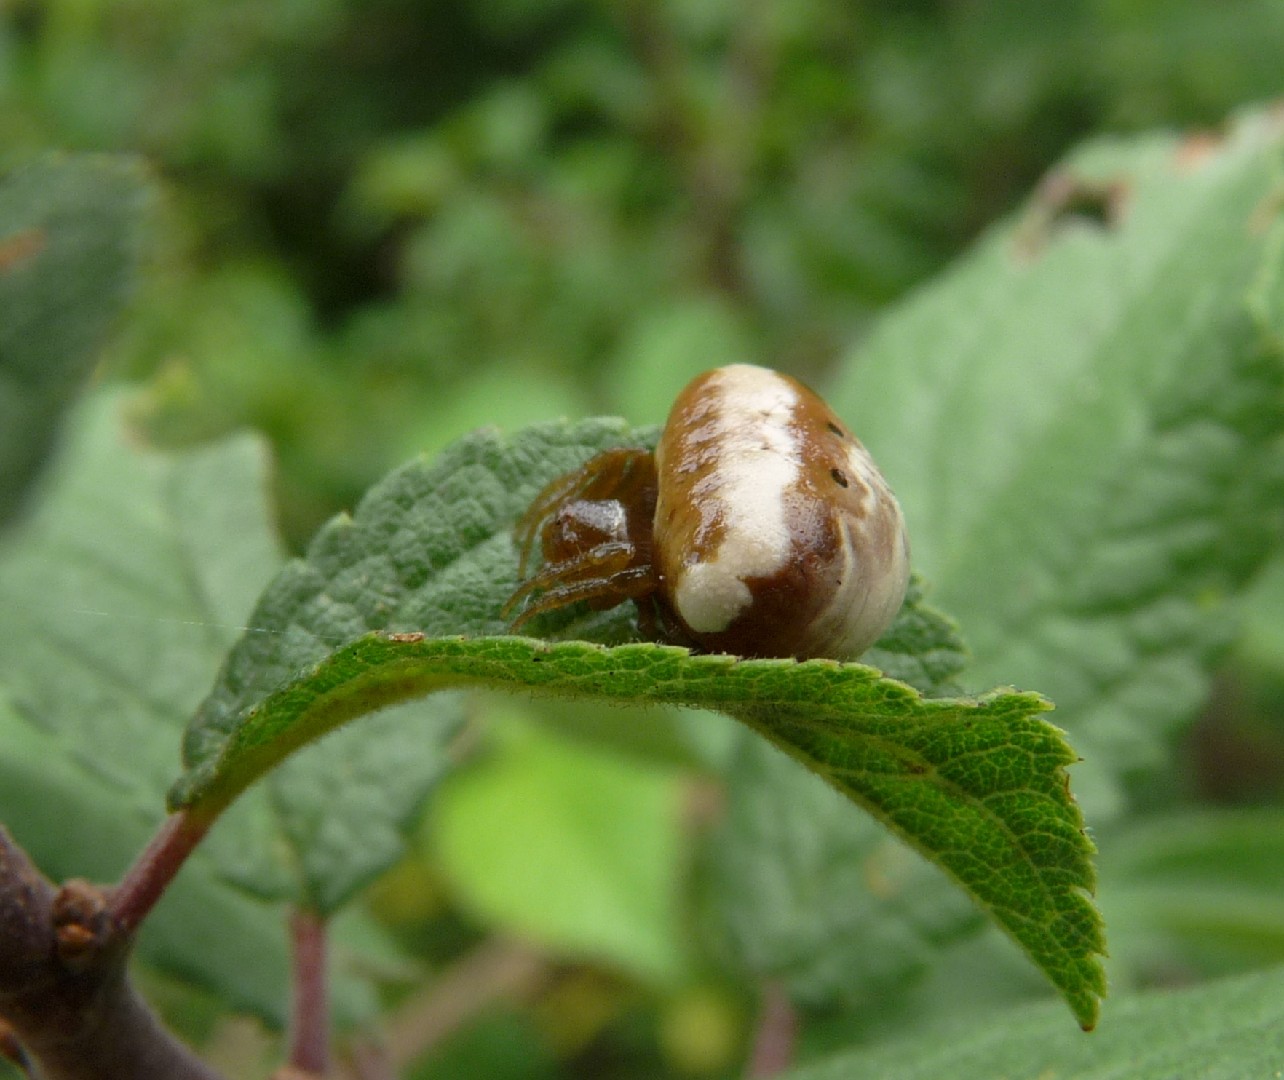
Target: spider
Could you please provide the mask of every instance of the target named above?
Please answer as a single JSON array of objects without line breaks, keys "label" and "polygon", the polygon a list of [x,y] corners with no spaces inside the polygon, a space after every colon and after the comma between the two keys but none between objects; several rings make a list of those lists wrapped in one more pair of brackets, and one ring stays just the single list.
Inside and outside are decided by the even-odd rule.
[{"label": "spider", "polygon": [[[514,630],[536,615],[582,601],[596,611],[634,600],[642,633],[651,639],[744,656],[855,658],[887,629],[903,602],[908,579],[908,544],[900,507],[866,450],[816,394],[789,376],[749,365],[732,365],[701,374],[679,393],[654,453],[638,449],[607,450],[542,489],[515,528],[523,581],[504,606],[506,615],[525,604],[512,626]],[[537,538],[544,561],[540,571],[526,577]]]}]

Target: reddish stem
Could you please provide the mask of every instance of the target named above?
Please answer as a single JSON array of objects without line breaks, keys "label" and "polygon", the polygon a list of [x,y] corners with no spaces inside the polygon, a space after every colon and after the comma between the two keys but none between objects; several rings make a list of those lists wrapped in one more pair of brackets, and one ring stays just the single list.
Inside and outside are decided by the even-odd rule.
[{"label": "reddish stem", "polygon": [[748,1080],[764,1080],[784,1072],[792,1064],[799,1026],[797,1010],[779,983],[768,982],[763,985],[760,1011],[757,1019],[753,1045],[745,1075]]},{"label": "reddish stem", "polygon": [[208,816],[194,817],[186,810],[180,810],[169,817],[126,873],[121,882],[111,893],[110,913],[121,934],[128,935],[134,931],[153,907],[192,851],[208,831],[214,819]]},{"label": "reddish stem", "polygon": [[344,1074],[346,1080],[397,1080],[397,1074],[390,1057],[387,1047],[380,1043],[365,1039],[357,1039],[349,1048],[349,1068]]},{"label": "reddish stem", "polygon": [[303,1072],[323,1076],[329,1069],[330,1041],[326,962],[326,921],[320,914],[300,908],[291,917],[291,936],[293,956],[293,998],[290,1031],[290,1065]]},{"label": "reddish stem", "polygon": [[386,1043],[388,1055],[394,1068],[405,1068],[500,1002],[526,999],[534,995],[549,979],[549,965],[538,953],[525,946],[501,940],[491,940],[480,945],[440,975],[435,984],[403,1003],[387,1023]]},{"label": "reddish stem", "polygon": [[23,850],[0,827],[0,1010],[5,1020],[0,1038],[8,1058],[31,1062],[44,1080],[97,1080],[120,1077],[135,1080],[218,1080],[217,1075],[170,1035],[130,985],[125,972],[132,939],[113,920],[103,889],[75,879],[56,889],[42,876]]}]

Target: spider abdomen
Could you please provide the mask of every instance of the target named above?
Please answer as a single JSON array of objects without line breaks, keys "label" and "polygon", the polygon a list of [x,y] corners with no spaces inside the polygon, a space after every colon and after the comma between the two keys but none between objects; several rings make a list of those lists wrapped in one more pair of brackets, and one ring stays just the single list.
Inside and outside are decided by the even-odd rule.
[{"label": "spider abdomen", "polygon": [[746,364],[706,372],[686,387],[675,402],[656,450],[658,496],[654,524],[655,555],[665,601],[684,630],[703,647],[742,655],[853,658],[878,639],[900,608],[908,580],[908,545],[900,508],[868,453],[818,396],[793,378]]}]

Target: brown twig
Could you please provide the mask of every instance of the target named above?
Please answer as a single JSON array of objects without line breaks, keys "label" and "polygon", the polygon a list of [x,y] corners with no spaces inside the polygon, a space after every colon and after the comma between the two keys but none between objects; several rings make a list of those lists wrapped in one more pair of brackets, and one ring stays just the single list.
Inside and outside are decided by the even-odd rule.
[{"label": "brown twig", "polygon": [[348,1065],[343,1075],[346,1080],[397,1080],[397,1073],[385,1044],[368,1039],[359,1039],[352,1042],[348,1049]]},{"label": "brown twig", "polygon": [[547,980],[548,963],[532,949],[507,941],[491,941],[483,944],[443,973],[427,991],[408,1000],[391,1019],[387,1031],[388,1056],[394,1068],[404,1068],[499,1001],[528,998]]},{"label": "brown twig", "polygon": [[42,876],[23,850],[0,827],[0,1011],[9,1029],[8,1041],[49,1080],[101,1080],[105,1077],[128,1077],[132,1080],[220,1080],[216,1074],[169,1034],[127,980],[126,965],[133,939],[112,916],[111,897],[102,889],[82,881],[70,881],[58,890]]},{"label": "brown twig", "polygon": [[326,962],[326,920],[315,912],[299,909],[291,916],[292,982],[293,997],[289,1037],[290,1048],[289,1065],[298,1070],[322,1076],[328,1071],[330,1062],[330,1035]]}]

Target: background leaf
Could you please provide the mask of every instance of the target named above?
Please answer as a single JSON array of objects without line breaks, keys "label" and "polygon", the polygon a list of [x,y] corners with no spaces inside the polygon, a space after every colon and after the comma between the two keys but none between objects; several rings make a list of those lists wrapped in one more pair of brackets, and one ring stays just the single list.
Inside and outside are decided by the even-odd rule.
[{"label": "background leaf", "polygon": [[1102,840],[1102,895],[1112,932],[1114,981],[1142,985],[1198,975],[1203,977],[1284,961],[1284,818],[1278,807],[1250,809],[1190,809],[1160,813],[1110,830]]},{"label": "background leaf", "polygon": [[1284,682],[1284,558],[1277,557],[1269,569],[1262,576],[1246,599],[1245,631],[1238,649],[1246,662]]},{"label": "background leaf", "polygon": [[[180,733],[257,592],[280,560],[264,502],[266,462],[261,442],[246,436],[185,454],[165,455],[141,448],[126,427],[121,394],[103,393],[81,405],[67,426],[69,440],[37,511],[0,545],[0,817],[46,873],[57,879],[81,875],[108,882],[119,877],[164,817],[164,783],[172,776]],[[229,887],[209,849],[201,848],[143,927],[138,955],[149,964],[214,991],[228,1004],[279,1023],[284,1016],[287,961],[284,911]],[[249,797],[219,826],[230,848],[264,832],[272,819],[265,788]],[[340,973],[338,1007],[348,1020],[375,1007],[368,982]],[[219,933],[192,934],[193,925],[220,927]]]},{"label": "background leaf", "polygon": [[679,873],[683,865],[681,817],[687,788],[675,770],[635,761],[540,732],[538,728],[510,725],[495,753],[449,783],[435,804],[431,824],[432,847],[453,890],[467,910],[560,953],[597,959],[653,982],[676,983],[689,974],[681,934]]},{"label": "background leaf", "polygon": [[1155,992],[1114,998],[1102,1029],[1087,1037],[1064,1027],[1057,1009],[1044,1005],[980,1017],[961,1029],[925,1034],[871,1051],[848,1054],[782,1074],[782,1080],[843,1080],[855,1076],[921,1080],[947,1075],[964,1080],[991,1080],[995,1077],[1054,1075],[1065,1080],[1104,1080],[1124,1075],[1133,1080],[1167,1080],[1175,1076],[1196,1076],[1219,1080],[1272,1075],[1284,1051],[1281,1005],[1284,977],[1275,970],[1176,992]]},{"label": "background leaf", "polygon": [[1086,760],[1076,783],[1093,819],[1122,811],[1126,778],[1166,761],[1166,739],[1207,695],[1209,663],[1229,637],[1233,598],[1277,541],[1284,475],[1277,439],[1284,422],[1284,351],[1281,344],[1281,224],[1278,219],[1280,128],[1267,116],[1247,116],[1214,145],[1154,137],[1100,142],[1072,155],[1014,223],[991,233],[963,263],[884,322],[840,381],[832,402],[871,448],[905,505],[918,566],[935,583],[937,600],[965,624],[975,656],[969,686],[1008,680],[1048,692]]},{"label": "background leaf", "polygon": [[238,882],[252,891],[272,896],[274,886],[283,895],[303,902],[325,914],[337,914],[357,892],[402,857],[427,796],[453,764],[450,746],[464,718],[463,702],[458,694],[444,694],[382,711],[357,728],[339,731],[283,765],[265,784],[273,816],[273,832],[267,836],[267,851],[278,865],[264,877],[262,863],[245,849],[247,837],[223,831],[216,853]]},{"label": "background leaf", "polygon": [[798,1004],[825,1007],[842,1005],[867,1015],[914,985],[949,943],[973,931],[980,922],[977,911],[938,868],[865,817],[852,814],[848,802],[834,790],[759,739],[742,738],[727,773],[726,814],[704,848],[701,877],[705,923],[711,928],[718,953],[737,976],[778,981]]},{"label": "background leaf", "polygon": [[[161,805],[153,789],[150,809],[143,806],[146,790],[129,790],[78,763],[68,738],[7,700],[0,702],[0,818],[47,875],[57,882],[76,876],[102,882],[116,880],[150,838],[159,822]],[[143,928],[136,953],[142,961],[190,983],[213,991],[231,1009],[254,1013],[273,1024],[285,1023],[288,960],[285,911],[278,905],[267,905],[226,886],[206,857],[194,856]],[[191,925],[218,926],[218,935],[192,935]],[[342,985],[343,1008],[352,1010],[352,984]],[[363,995],[362,1012],[373,1004]],[[116,756],[127,756],[127,748],[120,747]]]},{"label": "background leaf", "polygon": [[0,526],[13,517],[35,472],[52,448],[60,417],[82,385],[133,288],[144,216],[152,194],[142,166],[133,160],[100,156],[47,156],[9,170],[0,179]]}]

